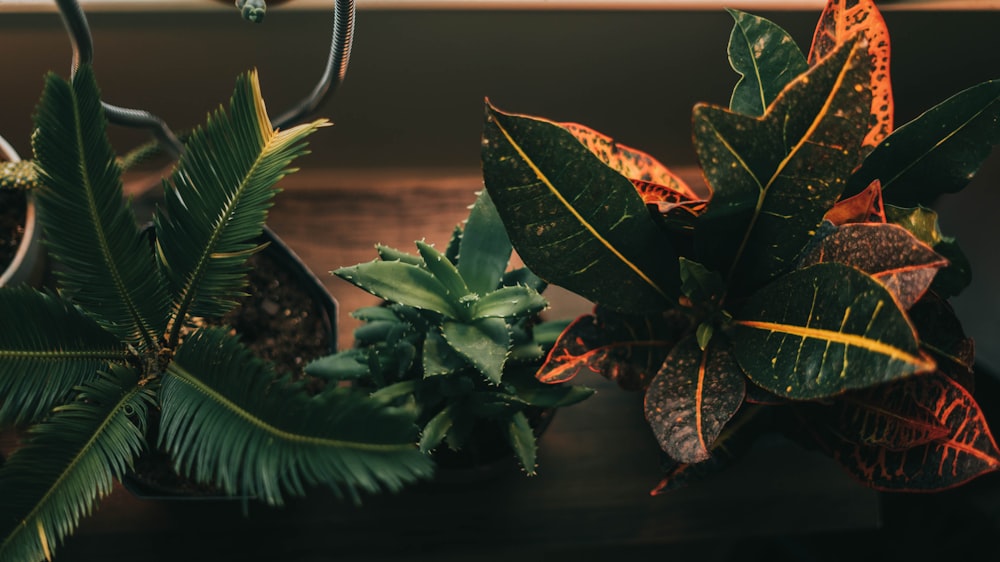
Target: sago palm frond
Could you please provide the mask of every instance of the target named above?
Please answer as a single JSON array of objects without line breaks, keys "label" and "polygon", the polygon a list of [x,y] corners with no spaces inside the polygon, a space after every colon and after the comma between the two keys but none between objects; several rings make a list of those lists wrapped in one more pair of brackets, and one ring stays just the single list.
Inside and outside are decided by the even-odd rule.
[{"label": "sago palm frond", "polygon": [[98,500],[110,492],[114,479],[121,477],[144,447],[143,427],[141,423],[151,402],[148,391],[139,386],[136,372],[124,367],[113,367],[109,373],[81,386],[75,401],[57,408],[49,419],[31,428],[26,444],[12,456],[0,470],[0,552],[0,561],[32,562],[50,558],[52,552],[76,527],[81,518],[91,513]]},{"label": "sago palm frond", "polygon": [[149,348],[164,331],[167,316],[165,283],[157,274],[147,241],[137,228],[135,214],[123,199],[120,171],[115,162],[115,155],[105,135],[106,123],[98,89],[91,68],[82,65],[71,84],[53,74],[48,75],[36,115],[33,147],[42,184],[36,192],[38,208],[51,255],[64,267],[56,269],[61,284],[74,301],[108,330],[134,345]]},{"label": "sago palm frond", "polygon": [[97,370],[106,369],[109,362],[123,362],[126,358],[126,347],[119,339],[102,328],[93,320],[62,299],[24,287],[0,288],[0,369],[0,426],[26,424],[37,420],[55,405],[70,398],[73,387],[96,377]]},{"label": "sago palm frond", "polygon": [[253,357],[237,340],[218,329],[204,329],[189,337],[178,351],[161,388],[162,416],[160,442],[170,453],[180,471],[223,487],[230,494],[247,494],[279,506],[285,494],[302,495],[308,485],[324,484],[340,496],[345,493],[357,502],[359,490],[373,493],[382,489],[394,490],[431,472],[430,459],[416,450],[415,413],[380,405],[361,392],[346,388],[327,393],[321,398],[310,398],[300,388],[285,381],[277,381],[270,366]]},{"label": "sago palm frond", "polygon": [[186,315],[219,316],[227,312],[244,289],[247,256],[255,250],[253,240],[260,234],[274,195],[276,182],[293,170],[288,167],[292,160],[306,152],[304,138],[328,122],[319,120],[284,131],[273,130],[264,107],[256,72],[239,77],[228,112],[221,108],[211,115],[205,126],[197,129],[190,136],[183,156],[166,189],[166,214],[156,213],[158,256],[170,282],[175,327],[184,321]]}]

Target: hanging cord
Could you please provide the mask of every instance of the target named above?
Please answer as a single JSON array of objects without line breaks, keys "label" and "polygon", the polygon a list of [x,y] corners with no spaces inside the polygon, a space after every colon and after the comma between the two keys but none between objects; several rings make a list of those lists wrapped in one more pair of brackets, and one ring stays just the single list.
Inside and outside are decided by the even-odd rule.
[{"label": "hanging cord", "polygon": [[[273,127],[284,129],[296,124],[317,110],[333,93],[343,81],[350,57],[353,40],[356,8],[354,0],[335,0],[335,9],[330,51],[326,67],[320,80],[311,93],[297,105],[273,121]],[[150,130],[162,147],[176,159],[183,153],[183,145],[176,135],[163,120],[147,111],[116,106],[102,101],[107,118],[113,124]],[[77,0],[56,0],[73,48],[72,71],[74,75],[81,64],[92,64],[94,56],[92,36],[85,16]],[[259,17],[249,18],[254,22],[262,19],[265,7],[263,0],[245,0],[244,5],[236,4],[242,10],[250,6],[259,11]]]},{"label": "hanging cord", "polygon": [[[183,145],[174,133],[163,120],[147,111],[116,106],[102,101],[102,105],[109,122],[119,125],[150,130],[161,144],[176,160],[183,151]],[[77,0],[56,0],[65,26],[69,34],[73,50],[72,73],[74,76],[81,64],[92,64],[94,56],[93,41],[86,18]]]},{"label": "hanging cord", "polygon": [[347,70],[352,48],[356,13],[354,0],[335,0],[334,22],[329,55],[326,67],[320,80],[308,97],[273,121],[274,128],[285,129],[296,124],[313,113],[330,97],[343,81]]}]

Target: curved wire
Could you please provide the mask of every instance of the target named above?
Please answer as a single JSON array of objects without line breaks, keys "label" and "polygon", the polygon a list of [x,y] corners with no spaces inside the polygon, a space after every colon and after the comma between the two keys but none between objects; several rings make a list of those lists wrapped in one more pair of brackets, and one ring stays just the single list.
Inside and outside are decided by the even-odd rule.
[{"label": "curved wire", "polygon": [[344,80],[350,58],[354,32],[356,9],[354,0],[335,0],[334,20],[329,57],[323,74],[311,94],[293,107],[272,121],[274,127],[284,129],[296,124],[317,110],[334,92]]},{"label": "curved wire", "polygon": [[[282,129],[290,127],[314,112],[329,98],[344,79],[350,57],[353,40],[356,9],[354,0],[335,0],[334,22],[328,59],[323,75],[310,94],[295,106],[273,121],[273,126]],[[150,130],[165,149],[170,152],[172,157],[177,158],[183,153],[183,145],[176,135],[162,119],[147,111],[122,107],[101,101],[109,122],[119,125]],[[74,75],[81,64],[92,64],[94,56],[92,36],[85,16],[77,0],[55,0],[70,38],[73,51],[72,71]],[[247,3],[255,6],[264,4],[263,0],[256,0]]]},{"label": "curved wire", "polygon": [[[183,153],[183,145],[174,133],[163,120],[148,111],[121,107],[102,101],[102,105],[109,121],[114,124],[150,130],[165,149],[170,152],[173,158],[177,158]],[[86,18],[77,0],[56,0],[61,15],[68,32],[73,49],[72,74],[76,73],[81,64],[92,64],[94,56],[93,41]]]}]

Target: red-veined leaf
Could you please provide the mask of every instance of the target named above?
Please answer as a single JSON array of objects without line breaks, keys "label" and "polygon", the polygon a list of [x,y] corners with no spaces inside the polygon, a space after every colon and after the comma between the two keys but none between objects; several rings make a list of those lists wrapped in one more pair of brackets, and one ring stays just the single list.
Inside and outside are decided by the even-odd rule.
[{"label": "red-veined leaf", "polygon": [[849,223],[863,222],[872,223],[887,223],[886,210],[882,199],[881,186],[879,180],[874,180],[865,190],[860,193],[837,202],[824,216],[824,220],[832,223],[837,226]]},{"label": "red-veined leaf", "polygon": [[873,60],[870,83],[872,95],[871,105],[872,127],[862,145],[867,152],[879,144],[893,129],[894,106],[890,75],[890,41],[888,29],[882,16],[873,0],[830,0],[823,12],[817,25],[808,59],[809,65],[814,65],[842,44],[852,41],[860,34],[867,40],[869,52]]},{"label": "red-veined leaf", "polygon": [[575,292],[594,302],[620,311],[641,314],[668,309],[676,303],[678,287],[678,265],[671,234],[664,230],[648,210],[629,179],[606,165],[565,128],[553,122],[527,116],[502,113],[487,102],[482,148],[484,182],[515,248],[526,265],[541,278]]},{"label": "red-veined leaf", "polygon": [[[820,438],[836,459],[853,475],[876,489],[892,491],[933,491],[947,489],[1000,468],[1000,452],[979,406],[968,391],[948,376],[941,373],[934,373],[897,382],[884,389],[874,390],[867,403],[854,402],[852,406],[871,409],[869,415],[879,419],[881,426],[875,433],[882,438],[875,445],[866,441],[870,436],[846,433],[844,424],[820,429]],[[928,429],[928,421],[935,427],[945,429]]]},{"label": "red-veined leaf", "polygon": [[663,361],[677,342],[682,329],[687,325],[678,315],[644,317],[619,314],[599,307],[593,315],[582,316],[569,325],[554,344],[536,377],[541,382],[553,384],[569,381],[585,369],[615,381],[625,390],[640,390],[645,388],[662,365]]},{"label": "red-veined leaf", "polygon": [[687,184],[657,160],[645,152],[620,144],[610,137],[583,125],[575,123],[561,123],[560,125],[573,135],[592,153],[608,166],[634,183],[639,182],[657,185],[686,199],[692,200],[700,198]]},{"label": "red-veined leaf", "polygon": [[865,87],[871,62],[862,47],[846,45],[787,86],[761,118],[752,118],[720,107],[698,104],[694,111],[695,146],[707,180],[714,188],[713,200],[699,219],[695,239],[699,260],[712,269],[725,272],[732,291],[743,297],[794,266],[793,262],[842,193],[844,182],[861,159],[858,148],[868,129],[867,110],[870,93]]},{"label": "red-veined leaf", "polygon": [[824,262],[836,262],[851,266],[866,272],[884,284],[889,291],[897,298],[902,308],[907,310],[922,297],[929,287],[937,271],[948,264],[947,260],[904,228],[895,224],[856,223],[841,226],[820,241],[803,259],[801,265],[806,266]]},{"label": "red-veined leaf", "polygon": [[689,336],[675,346],[650,384],[645,396],[644,407],[646,418],[663,451],[672,458],[683,463],[695,463],[707,460],[710,456],[710,450],[726,424],[741,406],[745,391],[745,378],[729,349],[714,341],[704,352],[695,337]]},{"label": "red-veined leaf", "polygon": [[839,263],[821,263],[782,276],[751,297],[734,322],[732,336],[736,358],[746,374],[753,382],[778,395],[803,400],[834,396],[852,389],[864,388],[935,368],[935,362],[920,351],[915,330],[893,297],[884,286],[859,270]]}]

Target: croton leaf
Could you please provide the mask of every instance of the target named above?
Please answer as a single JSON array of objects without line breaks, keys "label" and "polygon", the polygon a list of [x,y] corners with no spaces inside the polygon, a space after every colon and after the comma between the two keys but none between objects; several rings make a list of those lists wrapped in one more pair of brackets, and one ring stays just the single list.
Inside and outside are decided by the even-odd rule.
[{"label": "croton leaf", "polygon": [[835,204],[824,216],[824,220],[838,226],[849,223],[860,222],[887,223],[886,211],[881,192],[881,183],[875,179],[867,188],[860,193],[843,199]]},{"label": "croton leaf", "polygon": [[870,93],[866,87],[871,62],[864,49],[847,44],[787,86],[761,118],[751,118],[720,107],[700,104],[694,108],[695,146],[706,177],[714,189],[713,199],[700,220],[694,239],[702,264],[725,273],[731,290],[745,295],[792,267],[795,257],[814,233],[824,215],[840,197],[844,180],[857,165],[858,147],[868,128],[867,106]]},{"label": "croton leaf", "polygon": [[695,199],[699,198],[685,182],[652,156],[642,151],[617,143],[614,139],[583,125],[575,123],[561,123],[560,125],[573,135],[592,153],[609,167],[635,183],[653,184],[687,199]]},{"label": "croton leaf", "polygon": [[802,266],[825,262],[837,262],[857,268],[871,275],[882,283],[897,298],[903,310],[908,310],[928,289],[938,269],[947,265],[947,261],[903,227],[892,224],[857,223],[844,225],[828,236],[824,237],[802,260]]},{"label": "croton leaf", "polygon": [[939,228],[937,214],[933,210],[923,207],[907,208],[885,205],[887,221],[904,227],[948,261],[948,265],[938,272],[930,288],[946,298],[960,294],[971,282],[971,267],[967,257],[953,238],[943,236]]},{"label": "croton leaf", "polygon": [[1000,453],[980,408],[970,393],[953,379],[940,372],[899,381],[852,397],[847,401],[838,401],[831,413],[838,414],[827,421],[834,425],[820,429],[819,436],[835,458],[860,480],[877,489],[895,491],[930,491],[951,488],[976,477],[1000,469]]},{"label": "croton leaf", "polygon": [[872,127],[862,145],[866,152],[870,151],[891,133],[893,128],[894,106],[890,76],[890,41],[888,29],[882,16],[873,0],[829,0],[816,27],[808,59],[809,65],[814,65],[841,45],[853,41],[860,35],[867,41],[868,49],[873,61],[869,86],[872,93],[871,105]]},{"label": "croton leaf", "polygon": [[814,399],[838,395],[848,390],[871,386],[935,368],[935,362],[921,352],[915,330],[892,296],[880,283],[861,271],[839,263],[821,263],[785,275],[751,297],[733,324],[733,340],[736,357],[748,377],[757,384],[778,395],[796,399]]},{"label": "croton leaf", "polygon": [[662,368],[652,380],[645,395],[644,406],[646,418],[663,451],[679,462],[696,463],[710,458],[710,450],[725,425],[733,416],[742,404],[745,392],[745,377],[728,348],[715,342],[703,351],[694,337],[689,336],[674,347],[664,362]]},{"label": "croton leaf", "polygon": [[931,205],[940,194],[957,192],[967,185],[996,144],[1000,141],[1000,80],[994,80],[974,86],[955,95],[895,131],[868,156],[861,167],[848,181],[846,194],[858,193],[875,179],[881,180],[885,202],[900,206]]},{"label": "croton leaf", "polygon": [[593,315],[582,316],[569,325],[553,346],[536,376],[539,381],[552,384],[569,381],[585,369],[615,381],[623,388],[629,390],[640,390],[645,388],[662,365],[663,361],[678,340],[682,325],[687,325],[678,315],[658,316],[645,316],[625,315],[598,307]]},{"label": "croton leaf", "polygon": [[491,382],[499,384],[503,374],[503,368],[511,344],[510,333],[507,325],[503,318],[483,318],[468,322],[445,321],[442,325],[442,334],[449,346],[468,361]]},{"label": "croton leaf", "polygon": [[937,361],[939,371],[950,376],[971,392],[974,387],[974,374],[975,348],[974,341],[965,334],[961,323],[948,301],[933,291],[930,291],[907,312],[919,335],[921,347],[932,355]]},{"label": "croton leaf", "polygon": [[735,21],[728,45],[728,55],[731,67],[742,76],[731,95],[730,110],[754,117],[763,115],[766,109],[788,83],[809,69],[805,57],[793,39],[785,30],[765,18],[733,9],[727,9]]},{"label": "croton leaf", "polygon": [[662,230],[648,211],[629,179],[605,164],[564,127],[545,120],[502,113],[487,103],[482,155],[485,185],[505,224],[511,240],[525,264],[541,278],[564,287],[600,304],[619,310],[640,313],[669,308],[677,298],[677,260],[669,234]]}]

